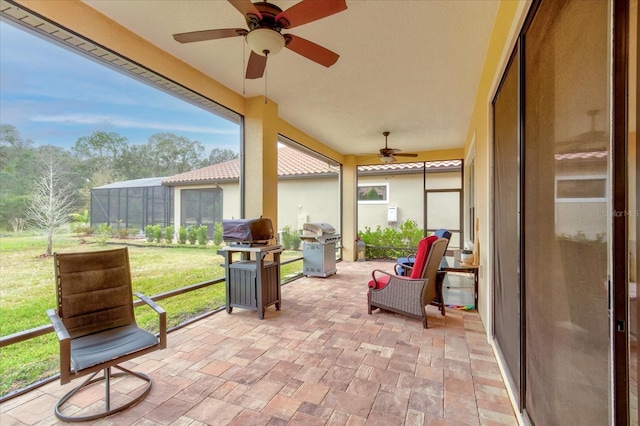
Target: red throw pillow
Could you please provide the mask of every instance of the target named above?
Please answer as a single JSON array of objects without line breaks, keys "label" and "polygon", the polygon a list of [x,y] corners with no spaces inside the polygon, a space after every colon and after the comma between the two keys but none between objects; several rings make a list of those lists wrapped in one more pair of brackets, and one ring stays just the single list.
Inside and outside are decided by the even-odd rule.
[{"label": "red throw pillow", "polygon": [[436,236],[429,236],[421,240],[418,245],[418,250],[415,259],[415,263],[411,272],[410,278],[421,278],[422,272],[425,266],[431,246],[439,238]]}]

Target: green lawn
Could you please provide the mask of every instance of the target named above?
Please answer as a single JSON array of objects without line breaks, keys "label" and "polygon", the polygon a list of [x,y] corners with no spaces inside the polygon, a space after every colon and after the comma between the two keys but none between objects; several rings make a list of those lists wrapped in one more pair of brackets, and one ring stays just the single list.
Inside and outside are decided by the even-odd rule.
[{"label": "green lawn", "polygon": [[[5,336],[49,323],[45,313],[46,309],[55,307],[55,287],[53,258],[41,256],[45,249],[45,242],[41,237],[25,236],[0,237],[0,335]],[[163,247],[138,241],[133,245],[129,245],[129,252],[134,290],[150,296],[174,289],[224,276],[224,270],[220,265],[223,261],[213,246],[183,246]],[[0,395],[4,395],[11,391],[55,374],[58,368],[58,346],[54,334],[44,336],[4,348],[0,356]],[[224,283],[212,286],[158,302],[167,312],[167,326],[171,327],[225,304]],[[54,239],[54,252],[68,252],[101,250],[118,247],[118,240],[103,246],[88,238],[79,238],[72,235],[61,235]],[[141,307],[136,310],[137,321],[141,326],[157,332],[157,316],[149,307]],[[301,261],[282,267],[282,277],[293,275],[301,270]],[[281,258],[286,259],[300,256],[300,252],[284,252]]]}]

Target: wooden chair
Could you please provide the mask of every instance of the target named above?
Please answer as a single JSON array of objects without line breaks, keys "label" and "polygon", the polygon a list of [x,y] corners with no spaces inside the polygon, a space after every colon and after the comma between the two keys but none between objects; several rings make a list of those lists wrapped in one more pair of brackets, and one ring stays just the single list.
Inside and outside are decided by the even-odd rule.
[{"label": "wooden chair", "polygon": [[[142,400],[150,391],[151,379],[145,374],[128,370],[118,364],[150,352],[166,347],[166,312],[148,298],[139,293],[135,295],[156,311],[159,317],[159,337],[138,327],[135,321],[129,259],[127,248],[113,250],[77,253],[54,253],[56,287],[57,291],[57,310],[49,309],[47,314],[59,339],[60,355],[60,384],[65,384],[78,377],[90,375],[83,383],[63,396],[54,407],[57,418],[67,422],[88,421],[107,416],[125,409]],[[105,381],[105,409],[97,414],[82,416],[71,416],[63,414],[62,406],[78,392],[99,381]],[[147,382],[138,397],[114,408],[110,404],[110,378],[131,375]],[[111,374],[111,367],[116,368],[122,372]],[[102,370],[104,375],[94,378]]]},{"label": "wooden chair", "polygon": [[[377,269],[372,272],[372,279],[369,283],[368,300],[368,313],[371,314],[374,309],[386,310],[418,319],[422,319],[424,328],[428,328],[426,306],[433,302],[442,301],[441,289],[437,285],[437,273],[448,243],[448,239],[431,236],[422,239],[419,244],[415,262],[409,277],[396,275]],[[440,302],[440,311],[444,316],[444,305]]]}]

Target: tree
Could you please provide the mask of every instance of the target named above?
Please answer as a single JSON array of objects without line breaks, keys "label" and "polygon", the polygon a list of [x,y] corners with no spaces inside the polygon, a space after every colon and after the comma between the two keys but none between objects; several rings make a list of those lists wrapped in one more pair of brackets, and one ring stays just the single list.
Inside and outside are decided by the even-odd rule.
[{"label": "tree", "polygon": [[90,135],[78,138],[71,150],[76,158],[76,171],[82,179],[77,185],[87,208],[92,188],[117,181],[129,179],[122,170],[126,162],[128,139],[114,132],[97,131]]},{"label": "tree", "polygon": [[210,153],[208,159],[208,163],[203,164],[203,166],[217,164],[229,161],[238,158],[239,154],[230,149],[213,148]]},{"label": "tree", "polygon": [[104,166],[113,167],[125,151],[128,139],[114,132],[108,132],[98,131],[89,136],[85,136],[78,138],[72,150],[75,155],[81,160],[85,161],[94,167],[96,163],[100,163]]},{"label": "tree", "polygon": [[46,255],[52,255],[53,238],[55,234],[59,229],[70,221],[70,215],[73,211],[74,200],[71,185],[62,181],[58,163],[55,162],[53,157],[49,157],[49,160],[43,165],[40,178],[35,183],[33,195],[27,209],[27,219],[32,227],[43,232],[47,244]]},{"label": "tree", "polygon": [[15,225],[23,223],[25,216],[26,202],[30,187],[37,175],[33,167],[35,155],[35,151],[30,140],[24,140],[13,125],[1,124],[0,129],[0,223],[1,228],[12,227],[14,231],[19,231],[21,227]]},{"label": "tree", "polygon": [[192,170],[200,166],[204,150],[204,146],[199,141],[191,141],[187,138],[170,133],[158,133],[151,136],[147,144],[147,152],[150,157],[150,163],[154,168],[153,172],[150,177],[157,177],[168,176],[181,173]]}]

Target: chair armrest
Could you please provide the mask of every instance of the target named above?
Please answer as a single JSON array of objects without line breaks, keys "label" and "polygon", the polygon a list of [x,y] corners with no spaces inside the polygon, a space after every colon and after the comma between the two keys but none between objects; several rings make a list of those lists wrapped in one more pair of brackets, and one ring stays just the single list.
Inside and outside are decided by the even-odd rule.
[{"label": "chair armrest", "polygon": [[57,313],[54,309],[47,309],[46,313],[57,335],[59,341],[70,340],[70,336],[66,328],[61,319]]},{"label": "chair armrest", "polygon": [[[394,266],[394,271],[396,275],[401,276],[410,276],[413,268],[412,264],[404,264],[396,263]],[[402,275],[400,272],[398,268],[403,268]]]},{"label": "chair armrest", "polygon": [[134,295],[137,297],[150,307],[158,314],[159,318],[159,332],[160,348],[162,349],[166,348],[166,312],[163,308],[158,305],[151,299],[143,294],[139,292],[134,292]]},{"label": "chair armrest", "polygon": [[71,348],[70,343],[71,339],[67,329],[58,314],[54,309],[48,309],[46,313],[50,321],[59,340],[60,360],[60,374],[61,384],[65,384],[71,382]]},{"label": "chair armrest", "polygon": [[391,277],[394,276],[394,275],[380,269],[374,269],[371,274],[372,276],[373,281],[377,284],[380,277],[376,278],[376,273],[383,274],[381,275],[386,275]]}]

